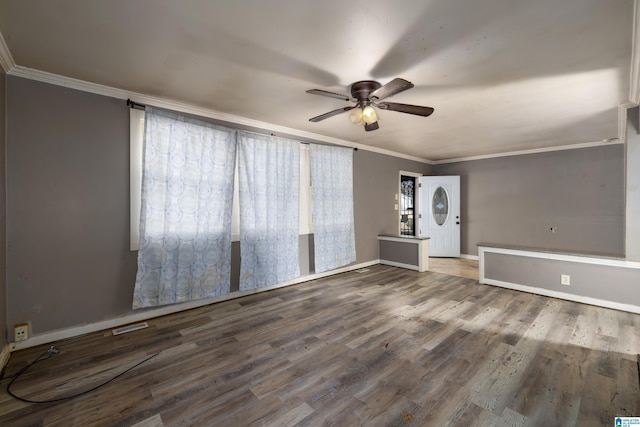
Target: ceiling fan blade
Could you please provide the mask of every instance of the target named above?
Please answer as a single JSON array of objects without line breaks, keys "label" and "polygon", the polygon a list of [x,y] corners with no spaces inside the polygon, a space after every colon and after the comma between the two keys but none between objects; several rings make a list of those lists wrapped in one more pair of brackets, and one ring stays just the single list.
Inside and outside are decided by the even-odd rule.
[{"label": "ceiling fan blade", "polygon": [[310,89],[312,90],[307,90],[306,93],[314,94],[319,95],[330,97],[343,100],[346,101],[351,101],[351,99],[349,96],[337,93],[327,91],[318,89]]},{"label": "ceiling fan blade", "polygon": [[310,122],[317,122],[328,118],[351,110],[357,107],[353,106],[348,106],[338,109],[334,110],[318,116],[309,119]]},{"label": "ceiling fan blade", "polygon": [[372,92],[371,91],[370,97],[378,98],[376,100],[381,100],[396,94],[414,87],[413,83],[403,79],[399,78],[395,78],[395,79]]},{"label": "ceiling fan blade", "polygon": [[400,112],[405,113],[412,114],[425,117],[430,116],[434,112],[434,108],[430,107],[420,106],[405,104],[386,102],[374,104],[379,108],[383,110],[387,110]]}]

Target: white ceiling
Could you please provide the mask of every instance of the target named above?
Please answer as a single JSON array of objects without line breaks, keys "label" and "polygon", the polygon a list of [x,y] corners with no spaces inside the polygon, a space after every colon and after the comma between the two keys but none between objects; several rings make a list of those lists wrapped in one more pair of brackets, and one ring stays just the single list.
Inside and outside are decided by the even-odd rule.
[{"label": "white ceiling", "polygon": [[[280,0],[266,1],[244,0],[3,0],[0,4],[0,31],[16,65],[134,92],[164,98],[267,123],[429,159],[438,160],[603,141],[617,137],[618,105],[629,99],[634,7],[634,0],[421,0],[411,1],[365,0]],[[388,111],[379,112],[380,129],[371,133],[349,122],[347,113],[313,124],[307,119],[350,104],[338,100],[304,93],[312,87],[347,94],[350,83],[371,78],[385,84],[397,76],[413,82],[416,87],[387,100],[434,107],[436,112],[428,118]]]}]

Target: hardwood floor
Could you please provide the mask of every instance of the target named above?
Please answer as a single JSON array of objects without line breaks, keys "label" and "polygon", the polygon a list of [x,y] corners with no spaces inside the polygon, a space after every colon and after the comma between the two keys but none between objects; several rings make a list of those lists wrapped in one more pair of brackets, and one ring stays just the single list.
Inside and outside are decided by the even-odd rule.
[{"label": "hardwood floor", "polygon": [[429,270],[435,272],[447,274],[460,277],[464,277],[476,280],[479,278],[479,261],[470,259],[460,258],[439,258],[429,257]]},{"label": "hardwood floor", "polygon": [[[149,328],[113,337],[109,331],[57,342],[60,353],[35,365],[12,387],[15,394],[34,400],[50,399],[91,388],[158,352],[157,356],[92,393],[68,401],[46,404],[25,404],[4,393],[0,394],[0,425],[15,426],[55,425],[66,426],[248,426],[252,425],[427,426],[453,425],[496,426],[592,426],[613,425],[614,416],[640,416],[640,397],[637,356],[640,351],[640,316],[627,313],[478,284],[476,280],[432,272],[419,273],[387,266],[372,266],[367,273],[351,272],[151,320]],[[9,377],[47,349],[48,345],[13,353],[5,372]]]}]

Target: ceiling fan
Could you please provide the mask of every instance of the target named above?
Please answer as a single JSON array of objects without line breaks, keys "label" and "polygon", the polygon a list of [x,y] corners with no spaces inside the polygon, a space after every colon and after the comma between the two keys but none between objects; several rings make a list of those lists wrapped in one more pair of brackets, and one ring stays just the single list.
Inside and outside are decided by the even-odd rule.
[{"label": "ceiling fan", "polygon": [[317,122],[350,110],[349,118],[355,124],[364,124],[365,131],[372,131],[379,128],[377,114],[373,106],[383,110],[395,111],[427,117],[434,112],[434,108],[429,107],[387,102],[379,102],[384,99],[414,87],[413,83],[400,78],[396,78],[383,86],[379,82],[368,80],[355,82],[350,87],[351,96],[318,89],[306,90],[307,93],[335,98],[356,103],[356,105],[343,107],[309,119],[312,122]]}]

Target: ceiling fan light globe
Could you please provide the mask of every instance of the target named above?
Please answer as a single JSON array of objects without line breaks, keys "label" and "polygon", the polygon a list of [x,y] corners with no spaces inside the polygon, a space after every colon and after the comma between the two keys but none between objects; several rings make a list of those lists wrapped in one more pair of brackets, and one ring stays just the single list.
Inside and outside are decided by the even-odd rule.
[{"label": "ceiling fan light globe", "polygon": [[377,121],[378,119],[376,111],[370,106],[366,106],[362,111],[362,121],[367,124],[371,124]]},{"label": "ceiling fan light globe", "polygon": [[354,124],[361,124],[363,119],[363,110],[360,108],[355,108],[350,112],[349,117],[350,121]]}]

